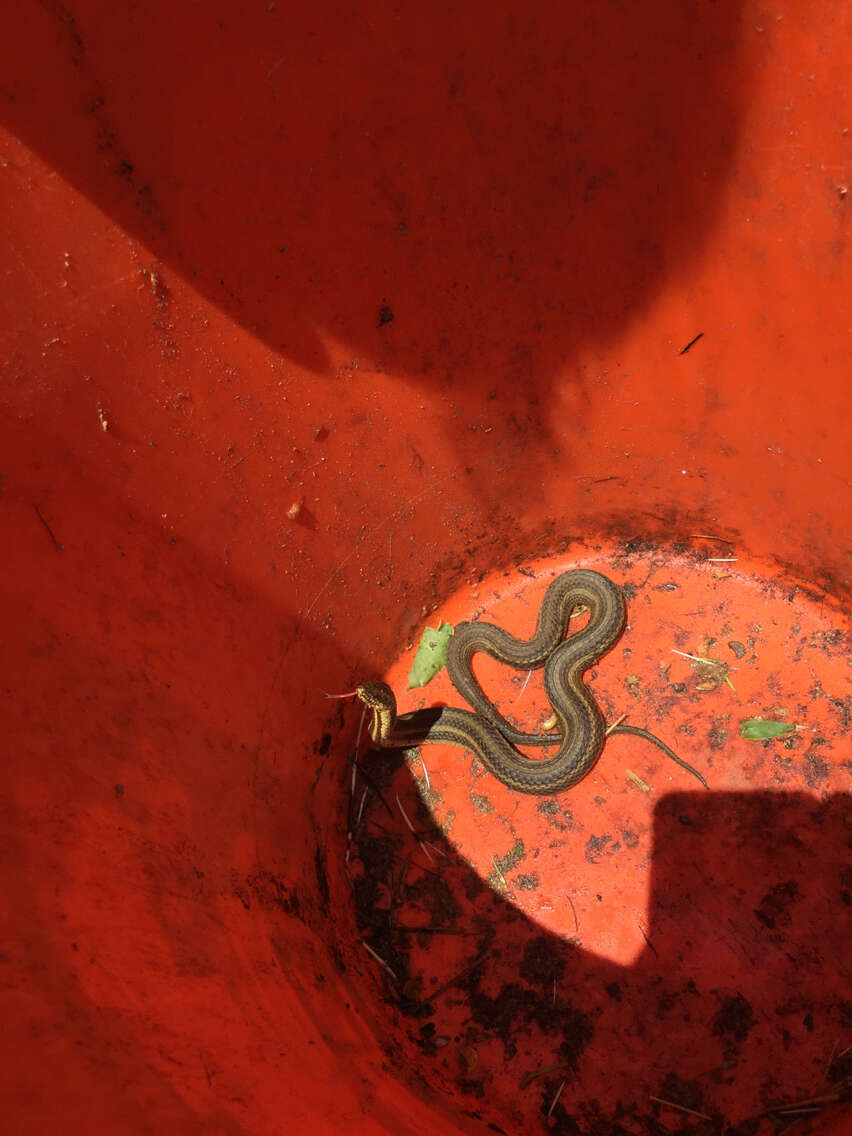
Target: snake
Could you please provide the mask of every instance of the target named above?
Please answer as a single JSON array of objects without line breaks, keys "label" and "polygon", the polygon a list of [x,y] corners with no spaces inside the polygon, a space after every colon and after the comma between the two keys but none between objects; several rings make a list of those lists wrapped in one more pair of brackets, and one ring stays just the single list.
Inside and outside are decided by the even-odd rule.
[{"label": "snake", "polygon": [[[529,640],[521,640],[498,626],[477,620],[458,623],[448,645],[446,665],[452,684],[473,709],[438,706],[398,715],[395,695],[387,683],[370,679],[358,685],[356,695],[371,713],[369,736],[377,748],[413,747],[428,743],[454,744],[472,752],[486,770],[514,792],[552,796],[574,786],[590,772],[600,756],[607,734],[627,734],[648,740],[707,787],[704,777],[654,734],[637,727],[618,724],[607,729],[604,717],[582,677],[620,640],[626,621],[626,606],[622,590],[606,576],[588,569],[575,569],[562,573],[549,584],[540,606],[535,633]],[[472,658],[479,650],[518,669],[531,670],[544,667],[544,688],[556,717],[556,733],[523,733],[506,720],[486,697],[472,671]],[[556,754],[539,760],[524,756],[516,746],[559,745]],[[588,623],[566,639],[565,630],[574,609],[588,607]]]}]

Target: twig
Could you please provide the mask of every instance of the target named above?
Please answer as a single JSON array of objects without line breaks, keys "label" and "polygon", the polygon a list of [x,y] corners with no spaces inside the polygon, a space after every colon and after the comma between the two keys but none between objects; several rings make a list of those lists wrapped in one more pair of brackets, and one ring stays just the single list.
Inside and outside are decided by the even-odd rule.
[{"label": "twig", "polygon": [[700,1119],[712,1122],[712,1117],[676,1103],[652,1095],[649,1099],[657,1103],[683,1113],[688,1114]]},{"label": "twig", "polygon": [[827,1063],[823,1075],[823,1082],[828,1083],[829,1074],[840,1042],[840,1038],[837,1038],[834,1043]]},{"label": "twig", "polygon": [[427,867],[414,860],[411,861],[411,866],[417,870],[433,876],[438,879],[442,879],[442,873],[438,870]]},{"label": "twig", "polygon": [[47,533],[56,550],[60,552],[64,550],[64,545],[57,540],[50,526],[42,514],[38,506],[34,504],[33,507],[37,516]]},{"label": "twig", "polygon": [[402,895],[411,861],[410,854],[402,864],[397,876],[392,865],[389,870],[387,885],[389,894],[387,914],[387,927],[389,931],[393,930],[396,919],[396,913],[402,902]]},{"label": "twig", "polygon": [[522,685],[515,699],[515,703],[520,699],[524,692],[530,680],[532,672],[531,668],[527,673]]},{"label": "twig", "polygon": [[708,557],[705,562],[738,562],[738,557]]},{"label": "twig", "polygon": [[363,792],[357,816],[355,824],[356,831],[360,825],[364,809],[365,804],[369,789],[365,788]]},{"label": "twig", "polygon": [[690,660],[712,668],[717,674],[722,668],[725,672],[722,679],[736,695],[736,689],[728,673],[729,670],[736,669],[735,667],[731,667],[722,660],[696,656],[671,648],[670,651]]},{"label": "twig", "polygon": [[684,355],[690,351],[692,347],[702,339],[704,335],[703,330],[696,335],[680,350],[679,354]]},{"label": "twig", "polygon": [[362,940],[362,944],[367,951],[391,976],[397,983],[399,980],[395,972],[385,960],[379,956],[375,950],[366,942]]},{"label": "twig", "polygon": [[572,1065],[568,1062],[563,1062],[552,1066],[541,1068],[531,1073],[527,1073],[522,1079],[520,1083],[520,1088],[524,1089],[535,1080],[543,1076],[545,1076],[553,1072],[565,1069],[571,1069]]},{"label": "twig", "polygon": [[354,797],[356,786],[357,774],[359,770],[357,759],[359,755],[360,744],[363,726],[367,709],[366,703],[363,707],[356,738],[355,746],[352,763],[351,796]]},{"label": "twig", "polygon": [[835,1084],[832,1091],[790,1102],[770,1105],[763,1115],[772,1115],[791,1114],[798,1111],[811,1110],[818,1110],[829,1104],[838,1103],[852,1090],[852,1077],[847,1077]]},{"label": "twig", "polygon": [[575,906],[573,901],[570,895],[566,893],[566,897],[571,908],[574,920],[575,926],[575,932],[579,935],[579,926],[578,919]]},{"label": "twig", "polygon": [[567,1079],[563,1079],[552,1100],[548,1111],[547,1115],[549,1118],[552,1114],[564,1088]]},{"label": "twig", "polygon": [[[423,863],[411,859],[410,854],[406,861],[410,863],[412,868],[417,868],[418,871],[425,871],[427,876],[433,876],[437,879],[443,879],[441,872],[437,871],[433,868],[427,868]],[[395,836],[394,830],[388,827],[374,817],[369,817],[369,824],[374,825],[382,832],[390,836]]]},{"label": "twig", "polygon": [[472,936],[478,933],[474,931],[468,931],[457,928],[451,927],[410,926],[406,925],[397,924],[391,929],[394,933],[421,934],[453,934],[463,936]]},{"label": "twig", "polygon": [[508,888],[507,882],[498,862],[496,855],[492,855],[492,859],[495,873],[504,888]]},{"label": "twig", "polygon": [[416,835],[416,831],[401,802],[399,795],[396,793],[396,801],[400,811],[407,825],[412,833]]},{"label": "twig", "polygon": [[642,923],[637,923],[644,940],[649,948],[656,957],[657,955],[657,951],[641,924]]},{"label": "twig", "polygon": [[358,773],[381,802],[392,819],[394,814],[392,809],[382,793],[376,781],[367,771],[364,767],[359,764],[354,756],[352,760],[357,769]]},{"label": "twig", "polygon": [[367,707],[364,703],[356,737],[355,748],[355,756],[358,758],[363,728],[364,723],[367,711]]},{"label": "twig", "polygon": [[465,977],[479,966],[483,961],[493,953],[490,948],[482,952],[468,965],[453,977],[436,990],[432,992],[427,996],[426,1001],[431,1001],[447,991],[461,979]]},{"label": "twig", "polygon": [[605,736],[609,736],[612,731],[628,717],[627,713],[624,713],[617,719],[608,726],[605,731]]},{"label": "twig", "polygon": [[676,649],[672,648],[671,652],[691,660],[697,662],[707,665],[717,666],[721,660],[715,660],[705,657],[701,657],[686,653]]},{"label": "twig", "polygon": [[689,538],[694,539],[701,539],[713,541],[720,543],[725,543],[731,545],[735,543],[733,540],[715,535],[699,533],[694,533],[692,534],[688,534]]},{"label": "twig", "polygon": [[643,780],[629,768],[626,771],[628,778],[640,788],[640,789],[646,793],[650,793],[651,789],[644,780]]}]

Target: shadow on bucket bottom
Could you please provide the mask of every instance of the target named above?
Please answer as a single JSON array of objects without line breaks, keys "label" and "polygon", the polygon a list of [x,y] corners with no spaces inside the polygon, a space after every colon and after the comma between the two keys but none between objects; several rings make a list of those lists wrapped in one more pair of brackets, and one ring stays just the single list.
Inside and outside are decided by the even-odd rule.
[{"label": "shadow on bucket bottom", "polygon": [[[774,1132],[839,1100],[852,1076],[852,1004],[847,951],[851,891],[846,761],[851,712],[844,621],[825,596],[763,565],[750,565],[711,548],[706,559],[632,549],[587,548],[572,558],[472,582],[434,613],[430,625],[480,616],[524,637],[532,634],[542,594],[555,575],[572,567],[597,568],[624,587],[629,617],[623,638],[586,678],[608,721],[621,717],[658,735],[706,777],[710,792],[643,739],[611,737],[593,771],[575,788],[554,798],[513,794],[458,748],[430,745],[414,751],[360,752],[351,803],[348,867],[364,951],[382,991],[374,1020],[397,1076],[455,1101],[461,1113],[501,1133],[544,1130],[557,1133]],[[478,657],[475,671],[498,708],[526,730],[537,729],[547,714],[539,673],[527,675]],[[426,688],[400,695],[401,710],[460,700],[443,673]],[[747,718],[785,722],[794,728],[775,740],[747,741],[739,731]],[[385,676],[400,693],[415,645]]]}]

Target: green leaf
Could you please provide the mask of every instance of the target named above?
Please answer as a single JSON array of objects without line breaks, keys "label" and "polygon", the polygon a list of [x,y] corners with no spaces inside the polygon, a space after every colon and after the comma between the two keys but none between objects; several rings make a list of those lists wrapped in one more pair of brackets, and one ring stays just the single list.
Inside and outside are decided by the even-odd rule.
[{"label": "green leaf", "polygon": [[449,623],[443,623],[439,628],[433,629],[427,626],[423,634],[408,676],[408,689],[424,686],[434,678],[445,665],[447,646],[454,629]]},{"label": "green leaf", "polygon": [[796,729],[795,724],[775,721],[765,721],[761,719],[747,719],[740,722],[739,732],[741,737],[747,740],[765,740],[779,737],[792,733]]}]

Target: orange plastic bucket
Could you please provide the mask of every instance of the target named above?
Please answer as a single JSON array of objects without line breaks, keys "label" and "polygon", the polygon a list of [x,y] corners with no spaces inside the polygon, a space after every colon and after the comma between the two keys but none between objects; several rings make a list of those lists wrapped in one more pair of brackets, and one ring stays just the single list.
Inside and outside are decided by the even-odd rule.
[{"label": "orange plastic bucket", "polygon": [[[12,1133],[579,1133],[848,1131],[852,995],[849,979],[849,426],[848,120],[840,97],[848,67],[849,11],[821,0],[771,12],[758,4],[363,6],[101,4],[21,4],[9,15],[2,49],[4,242],[2,411],[4,872],[2,1111]],[[445,676],[407,693],[406,678],[424,627],[478,617],[529,636],[547,583],[574,567],[596,568],[625,590],[629,626],[588,678],[604,714],[652,730],[704,775],[708,789],[642,739],[612,736],[592,772],[571,791],[541,798],[510,791],[461,748],[425,745],[418,755],[371,751],[357,702],[327,699],[370,677],[390,681],[404,708],[460,702]],[[540,678],[477,659],[477,675],[506,714],[533,730],[547,714]],[[749,719],[791,727],[775,739],[748,740]]]}]

